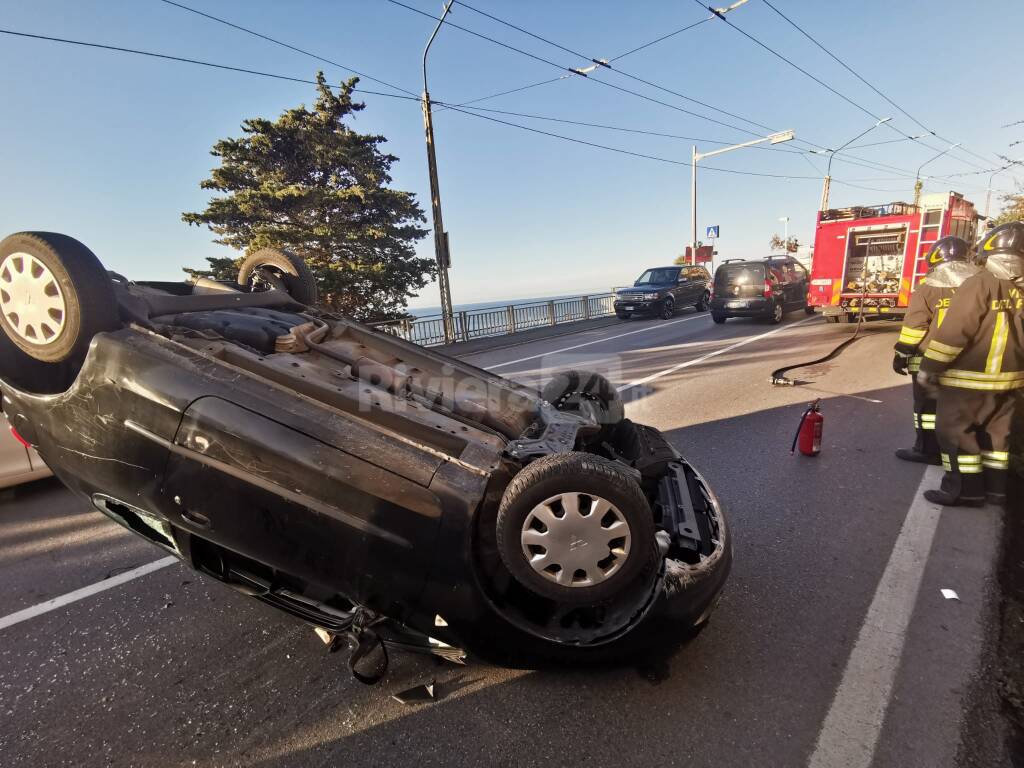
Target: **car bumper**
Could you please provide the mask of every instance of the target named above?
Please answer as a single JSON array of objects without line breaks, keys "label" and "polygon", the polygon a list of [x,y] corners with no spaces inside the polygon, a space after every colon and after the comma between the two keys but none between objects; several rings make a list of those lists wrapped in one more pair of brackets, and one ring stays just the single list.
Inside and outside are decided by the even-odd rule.
[{"label": "car bumper", "polygon": [[716,314],[730,316],[753,317],[770,316],[774,305],[772,300],[758,297],[747,299],[724,299],[716,298],[711,301],[710,310]]},{"label": "car bumper", "polygon": [[643,314],[660,312],[664,307],[665,299],[637,301],[614,300],[613,304],[614,310],[617,314]]}]

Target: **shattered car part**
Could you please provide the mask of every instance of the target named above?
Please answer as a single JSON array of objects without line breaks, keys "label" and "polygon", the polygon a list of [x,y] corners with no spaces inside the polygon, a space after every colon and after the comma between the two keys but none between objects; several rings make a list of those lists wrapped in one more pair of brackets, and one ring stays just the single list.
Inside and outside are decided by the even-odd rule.
[{"label": "shattered car part", "polygon": [[[205,574],[311,624],[331,639],[348,638],[363,662],[385,647],[431,653],[461,664],[468,654],[511,665],[628,658],[653,643],[674,643],[707,620],[728,575],[732,543],[720,504],[705,480],[657,430],[620,418],[607,424],[608,402],[585,400],[561,410],[534,390],[461,361],[297,302],[288,292],[259,281],[217,289],[180,283],[139,283],[76,269],[64,292],[109,292],[117,313],[93,325],[85,314],[79,326],[93,331],[57,363],[34,357],[35,347],[0,333],[0,373],[6,416],[66,485],[109,517]],[[608,570],[600,599],[579,599],[587,582],[576,573],[548,580],[542,590],[515,577],[502,557],[542,557],[528,546],[499,551],[499,507],[525,469],[554,456],[594,456],[584,467],[600,468],[630,492],[604,526],[631,525],[628,557],[640,558],[630,569]],[[564,484],[549,496],[565,499],[597,497],[595,476],[585,471],[544,481]],[[14,242],[20,250],[47,242],[52,252],[39,250],[51,265],[70,241],[40,234]],[[615,547],[614,536],[572,538],[569,547]],[[584,514],[598,506],[566,502],[552,506],[552,514]]]}]

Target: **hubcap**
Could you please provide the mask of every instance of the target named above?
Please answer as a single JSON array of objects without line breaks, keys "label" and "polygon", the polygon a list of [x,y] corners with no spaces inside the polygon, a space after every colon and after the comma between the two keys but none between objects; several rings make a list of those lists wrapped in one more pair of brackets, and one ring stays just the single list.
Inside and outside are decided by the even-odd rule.
[{"label": "hubcap", "polygon": [[629,526],[621,512],[604,498],[576,492],[570,492],[551,497],[532,509],[525,519],[521,534],[522,550],[532,568],[545,579],[565,587],[588,587],[601,583],[615,574],[625,562],[630,550],[631,536]]},{"label": "hubcap", "polygon": [[19,252],[8,255],[0,264],[0,311],[8,324],[19,337],[32,344],[40,346],[48,345],[56,341],[64,330],[67,312],[65,299],[54,275],[43,263],[30,254]]}]

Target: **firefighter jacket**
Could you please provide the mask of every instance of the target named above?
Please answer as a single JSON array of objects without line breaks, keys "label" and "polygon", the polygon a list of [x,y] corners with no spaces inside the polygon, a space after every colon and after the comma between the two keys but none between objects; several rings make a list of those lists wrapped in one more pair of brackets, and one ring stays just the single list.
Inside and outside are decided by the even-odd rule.
[{"label": "firefighter jacket", "polygon": [[915,374],[919,369],[923,353],[937,328],[942,324],[953,296],[965,279],[978,273],[980,267],[963,262],[951,262],[937,266],[917,287],[913,293],[904,319],[899,338],[894,348],[897,352],[909,357],[908,370]]},{"label": "firefighter jacket", "polygon": [[999,278],[989,269],[965,281],[957,292],[942,323],[931,336],[921,364],[921,371],[938,374],[940,385],[965,389],[996,392],[1024,389],[1024,281]]}]

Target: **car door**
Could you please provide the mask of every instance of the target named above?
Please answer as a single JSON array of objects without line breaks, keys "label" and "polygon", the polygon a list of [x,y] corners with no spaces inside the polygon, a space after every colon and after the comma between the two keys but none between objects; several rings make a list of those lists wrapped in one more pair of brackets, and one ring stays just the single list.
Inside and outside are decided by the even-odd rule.
[{"label": "car door", "polygon": [[798,262],[794,260],[792,263],[794,275],[793,297],[794,303],[794,308],[803,308],[806,304],[809,287],[809,280],[807,270]]},{"label": "car door", "polygon": [[695,278],[695,268],[691,267],[683,267],[680,271],[679,275],[676,302],[677,306],[686,306],[696,303],[699,286]]}]

